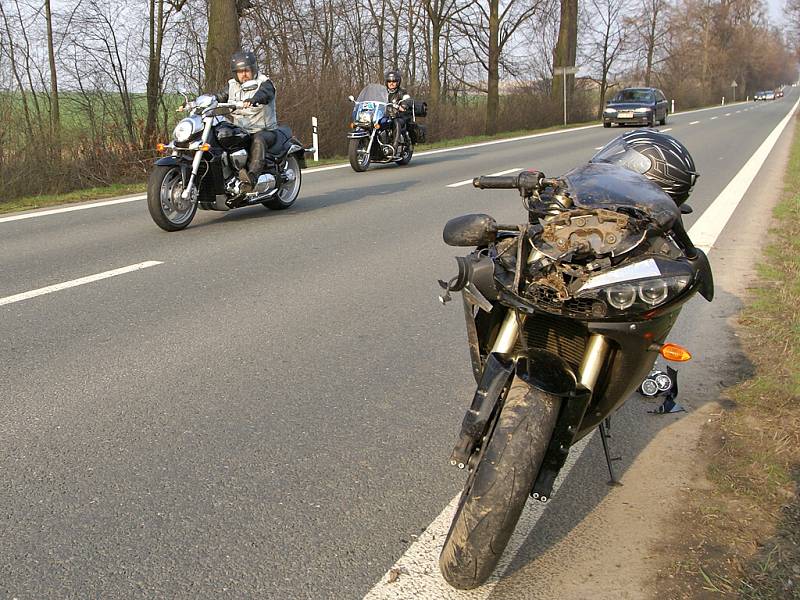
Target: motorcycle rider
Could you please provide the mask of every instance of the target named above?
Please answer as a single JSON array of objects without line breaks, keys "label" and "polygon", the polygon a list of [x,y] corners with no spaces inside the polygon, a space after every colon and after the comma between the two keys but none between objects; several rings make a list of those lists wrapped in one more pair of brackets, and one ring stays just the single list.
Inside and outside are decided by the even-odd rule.
[{"label": "motorcycle rider", "polygon": [[394,142],[395,152],[397,152],[401,137],[406,133],[408,123],[412,120],[411,107],[412,99],[408,95],[406,90],[400,87],[402,80],[402,76],[398,70],[393,69],[386,72],[385,77],[385,83],[388,94],[388,101],[399,105],[399,112],[394,121],[395,128]]},{"label": "motorcycle rider", "polygon": [[[278,126],[275,102],[276,91],[273,83],[265,74],[259,74],[255,53],[248,51],[238,50],[231,56],[230,67],[233,77],[228,81],[225,89],[214,94],[218,102],[244,102],[244,108],[235,110],[232,114],[234,124],[249,132],[252,138],[247,167],[239,171],[240,191],[251,192],[263,168],[266,150],[276,141],[276,135],[273,130]],[[260,82],[256,90],[243,91],[243,84],[252,80]]]}]

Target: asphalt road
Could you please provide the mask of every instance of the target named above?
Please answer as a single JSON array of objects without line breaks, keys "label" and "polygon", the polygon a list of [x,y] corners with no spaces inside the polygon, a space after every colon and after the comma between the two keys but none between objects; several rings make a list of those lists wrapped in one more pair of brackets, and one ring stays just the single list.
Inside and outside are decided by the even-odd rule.
[{"label": "asphalt road", "polygon": [[[464,476],[446,463],[473,386],[459,305],[440,306],[436,280],[454,274],[457,250],[443,245],[440,232],[447,219],[468,212],[488,212],[504,223],[524,220],[518,195],[447,186],[481,174],[532,167],[554,176],[582,162],[620,130],[593,128],[415,157],[409,167],[378,167],[359,175],[346,168],[306,172],[296,207],[278,214],[258,207],[225,213],[200,213],[186,231],[167,234],[151,223],[144,200],[0,223],[0,473],[0,596],[20,598],[159,597],[362,598],[459,491]],[[671,116],[665,128],[689,147],[702,174],[693,194],[691,227],[798,99],[794,89],[781,101],[725,107]],[[10,296],[147,261],[159,261],[154,266],[3,305]],[[563,486],[594,477],[588,509],[603,495],[603,477],[596,474],[601,454],[591,444]],[[554,511],[562,517],[539,528],[553,540],[568,533],[571,515],[584,511],[568,496]],[[705,325],[684,319],[672,338],[699,333]],[[647,433],[632,440],[633,453],[647,443]]]}]

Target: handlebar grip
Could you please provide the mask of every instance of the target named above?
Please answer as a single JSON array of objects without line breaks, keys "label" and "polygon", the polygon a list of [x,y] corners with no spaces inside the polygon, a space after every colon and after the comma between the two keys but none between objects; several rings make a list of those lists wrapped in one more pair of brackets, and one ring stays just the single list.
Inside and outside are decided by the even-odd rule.
[{"label": "handlebar grip", "polygon": [[481,176],[473,179],[473,187],[481,189],[517,189],[518,187],[519,175],[514,175],[512,176]]}]

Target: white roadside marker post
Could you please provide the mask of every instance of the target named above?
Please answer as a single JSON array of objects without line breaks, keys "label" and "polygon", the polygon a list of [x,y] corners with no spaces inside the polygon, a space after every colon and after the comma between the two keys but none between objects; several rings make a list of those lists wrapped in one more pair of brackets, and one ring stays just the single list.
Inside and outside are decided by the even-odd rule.
[{"label": "white roadside marker post", "polygon": [[314,148],[314,161],[317,162],[319,161],[319,149],[318,126],[318,121],[316,116],[312,116],[312,144]]}]

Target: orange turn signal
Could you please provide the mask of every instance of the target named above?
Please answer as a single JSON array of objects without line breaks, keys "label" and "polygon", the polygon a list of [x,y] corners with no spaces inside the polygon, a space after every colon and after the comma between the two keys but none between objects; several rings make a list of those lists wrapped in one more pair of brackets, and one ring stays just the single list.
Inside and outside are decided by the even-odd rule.
[{"label": "orange turn signal", "polygon": [[209,151],[210,149],[210,144],[206,143],[205,143],[200,146],[200,150],[205,151]]},{"label": "orange turn signal", "polygon": [[165,144],[162,143],[158,143],[156,146],[156,150],[159,152],[164,152],[166,148]]},{"label": "orange turn signal", "polygon": [[691,359],[692,357],[689,351],[679,345],[672,343],[666,343],[660,347],[660,353],[662,357],[669,361],[680,362],[685,362]]},{"label": "orange turn signal", "polygon": [[380,124],[378,123],[377,122],[374,126],[375,129],[379,129],[380,128]]}]

